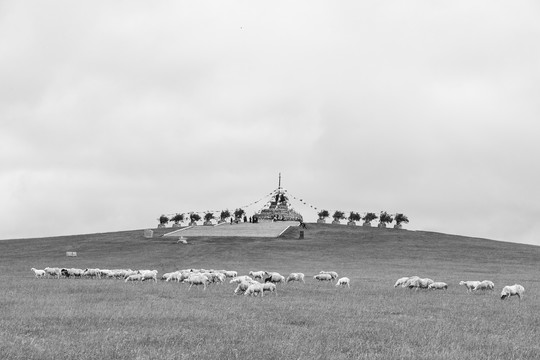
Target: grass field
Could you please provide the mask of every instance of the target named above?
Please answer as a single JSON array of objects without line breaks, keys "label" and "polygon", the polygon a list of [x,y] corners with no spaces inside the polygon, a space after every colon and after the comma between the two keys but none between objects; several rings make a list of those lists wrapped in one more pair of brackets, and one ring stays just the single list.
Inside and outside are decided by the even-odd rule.
[{"label": "grass field", "polygon": [[[381,359],[540,359],[540,313],[538,273],[540,247],[434,233],[309,223],[303,240],[298,239],[298,229],[291,229],[280,238],[191,238],[187,246],[166,238],[144,239],[142,230],[111,233],[4,241],[0,241],[0,359]],[[277,271],[286,276],[290,272],[306,273],[306,284],[294,283],[278,286],[278,295],[253,298],[233,295],[234,284],[212,285],[205,291],[175,283],[127,283],[118,280],[64,279],[35,279],[30,269],[49,267],[156,269],[161,273],[187,268],[226,269],[246,274],[251,270]],[[411,274],[446,282],[451,286],[447,291],[413,291],[392,287],[397,278]],[[333,270],[351,279],[351,288],[337,288],[332,284],[318,284],[311,277],[321,270]],[[496,282],[495,292],[468,294],[458,281],[486,279]],[[514,298],[504,302],[498,299],[502,286],[522,284],[526,290],[523,301]],[[79,256],[75,258],[65,256],[65,251],[77,251]]]}]

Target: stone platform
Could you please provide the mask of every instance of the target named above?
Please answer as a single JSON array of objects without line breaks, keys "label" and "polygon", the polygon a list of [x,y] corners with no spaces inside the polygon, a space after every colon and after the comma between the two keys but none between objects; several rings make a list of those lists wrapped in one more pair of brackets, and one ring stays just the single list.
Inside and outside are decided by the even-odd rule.
[{"label": "stone platform", "polygon": [[226,223],[210,226],[195,226],[183,228],[178,230],[172,231],[163,235],[165,237],[178,237],[183,236],[187,238],[200,236],[211,237],[277,237],[290,227],[299,227],[299,221],[277,221],[275,222],[245,223],[234,224]]}]

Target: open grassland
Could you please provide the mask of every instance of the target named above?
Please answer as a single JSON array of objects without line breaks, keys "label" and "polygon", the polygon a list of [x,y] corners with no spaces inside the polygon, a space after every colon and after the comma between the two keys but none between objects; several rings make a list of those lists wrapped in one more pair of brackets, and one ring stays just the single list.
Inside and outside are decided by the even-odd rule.
[{"label": "open grassland", "polygon": [[[242,238],[192,238],[186,246],[166,238],[144,239],[142,230],[112,233],[7,241],[0,242],[0,359],[387,359],[540,359],[540,310],[538,282],[539,247],[433,233],[315,224],[308,224],[304,240],[298,240],[298,229],[292,229],[278,239]],[[246,274],[251,270],[277,271],[286,276],[290,272],[306,273],[306,283],[278,284],[278,294],[257,298],[234,296],[234,284],[212,285],[205,291],[194,287],[189,291],[185,284],[157,282],[130,283],[108,279],[35,279],[30,269],[45,266],[150,269],[156,269],[161,273],[187,268],[226,269]],[[451,286],[447,291],[413,291],[392,287],[397,278],[411,274],[446,282]],[[351,289],[316,283],[311,276],[321,270],[333,270],[351,279]],[[460,280],[485,280],[495,281],[495,291],[471,294],[457,285]],[[499,300],[502,286],[520,283],[526,290],[524,299]],[[66,258],[65,251],[78,251],[77,258]]]}]

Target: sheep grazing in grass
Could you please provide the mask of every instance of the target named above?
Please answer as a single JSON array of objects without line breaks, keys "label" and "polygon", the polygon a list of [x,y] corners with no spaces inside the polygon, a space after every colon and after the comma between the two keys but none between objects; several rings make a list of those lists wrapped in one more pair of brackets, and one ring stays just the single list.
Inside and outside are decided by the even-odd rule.
[{"label": "sheep grazing in grass", "polygon": [[304,283],[305,283],[304,276],[306,276],[302,273],[290,273],[286,279],[286,283],[288,283],[291,281],[301,281]]},{"label": "sheep grazing in grass", "polygon": [[141,274],[134,274],[127,276],[124,281],[126,282],[131,281],[142,281],[143,277]]},{"label": "sheep grazing in grass", "polygon": [[234,278],[238,276],[238,275],[237,271],[230,271],[224,270],[222,273],[228,278]]},{"label": "sheep grazing in grass", "polygon": [[429,285],[434,283],[435,282],[431,279],[427,278],[418,278],[409,283],[408,287],[411,289],[415,288],[414,289],[416,290],[421,289],[426,289],[430,286]]},{"label": "sheep grazing in grass", "polygon": [[517,284],[510,286],[506,286],[502,289],[501,296],[501,300],[507,299],[511,297],[512,296],[516,296],[521,300],[525,291],[524,287],[518,284]]},{"label": "sheep grazing in grass", "polygon": [[472,289],[472,291],[484,290],[489,290],[493,291],[494,289],[494,284],[492,281],[486,280],[484,280],[481,282]]},{"label": "sheep grazing in grass", "polygon": [[482,282],[478,281],[460,281],[459,285],[461,286],[465,286],[467,290],[467,292],[470,292],[477,286]]},{"label": "sheep grazing in grass", "polygon": [[253,280],[250,276],[244,275],[236,277],[230,280],[230,283],[241,283],[243,281],[251,281]]},{"label": "sheep grazing in grass", "polygon": [[259,279],[264,280],[267,274],[267,272],[265,271],[251,271],[250,270],[249,275],[253,277],[253,279]]},{"label": "sheep grazing in grass", "polygon": [[44,270],[48,278],[49,277],[56,277],[59,279],[61,275],[61,269],[56,267],[54,268],[46,267]]},{"label": "sheep grazing in grass", "polygon": [[327,273],[322,273],[324,274],[318,274],[314,276],[314,279],[320,281],[332,281],[333,279],[331,275]]},{"label": "sheep grazing in grass", "polygon": [[275,284],[271,283],[264,283],[263,285],[262,283],[263,292],[274,292],[277,297],[277,288]]},{"label": "sheep grazing in grass", "polygon": [[68,269],[65,268],[61,269],[61,275],[67,278],[74,277],[81,277],[84,271],[82,269],[72,268]]},{"label": "sheep grazing in grass", "polygon": [[434,282],[428,285],[428,289],[439,290],[447,290],[448,288],[448,284],[443,282]]},{"label": "sheep grazing in grass", "polygon": [[93,278],[100,278],[101,274],[100,269],[90,268],[84,269],[83,276]]},{"label": "sheep grazing in grass", "polygon": [[194,285],[198,286],[203,285],[203,290],[206,290],[206,288],[210,282],[210,280],[205,276],[201,274],[193,274],[188,277],[188,278],[183,280],[184,284],[185,283],[191,284],[190,285],[188,290],[190,290],[193,285]]},{"label": "sheep grazing in grass", "polygon": [[263,281],[266,283],[275,283],[273,284],[280,283],[285,283],[285,277],[279,274],[280,273],[269,273],[269,276]]},{"label": "sheep grazing in grass", "polygon": [[409,278],[407,278],[409,279],[405,281],[401,286],[401,287],[406,288],[408,288],[411,283],[418,279],[421,279],[417,276],[413,276]]},{"label": "sheep grazing in grass", "polygon": [[245,293],[245,292],[250,285],[255,284],[260,284],[260,283],[254,280],[248,280],[244,281],[241,281],[236,288],[234,292],[235,295]]},{"label": "sheep grazing in grass", "polygon": [[402,286],[405,283],[411,278],[409,277],[403,277],[399,279],[398,279],[395,284],[394,287]]},{"label": "sheep grazing in grass", "polygon": [[341,286],[346,286],[350,288],[350,279],[347,277],[343,277],[339,279],[336,284],[336,287]]},{"label": "sheep grazing in grass", "polygon": [[327,274],[331,275],[332,279],[333,280],[334,280],[338,278],[338,276],[337,272],[333,271],[320,271],[320,274]]},{"label": "sheep grazing in grass", "polygon": [[142,275],[142,281],[151,280],[152,280],[155,282],[157,282],[157,275],[158,271],[156,270],[146,270],[142,271],[139,271],[140,275]]},{"label": "sheep grazing in grass", "polygon": [[244,293],[244,296],[256,296],[260,293],[262,298],[264,296],[264,292],[263,285],[258,283],[257,284],[253,284],[249,285],[249,286]]},{"label": "sheep grazing in grass", "polygon": [[42,278],[46,276],[46,274],[45,270],[35,269],[36,268],[31,268],[36,278]]}]

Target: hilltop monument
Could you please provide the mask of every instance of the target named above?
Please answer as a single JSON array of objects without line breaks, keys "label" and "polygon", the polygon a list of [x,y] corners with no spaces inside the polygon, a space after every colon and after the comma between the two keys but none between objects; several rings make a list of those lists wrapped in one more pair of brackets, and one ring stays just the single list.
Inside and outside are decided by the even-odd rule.
[{"label": "hilltop monument", "polygon": [[278,187],[272,195],[272,199],[268,208],[262,209],[258,213],[254,215],[259,221],[303,221],[302,215],[294,210],[289,202],[289,200],[285,194],[286,190],[281,187],[281,173],[279,173],[279,178]]}]

